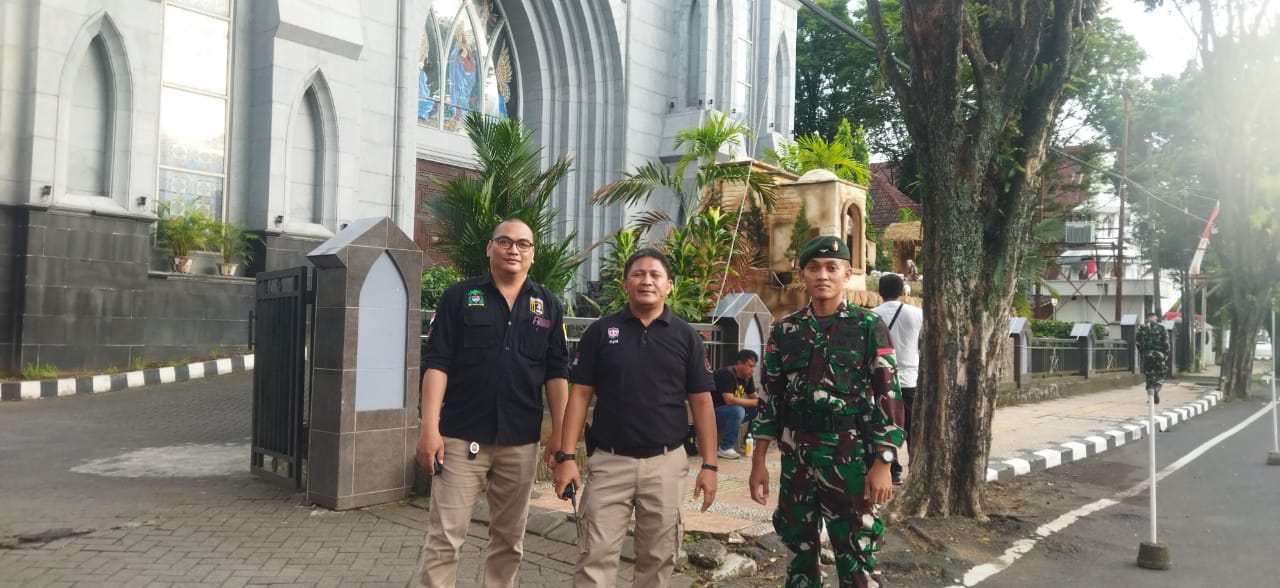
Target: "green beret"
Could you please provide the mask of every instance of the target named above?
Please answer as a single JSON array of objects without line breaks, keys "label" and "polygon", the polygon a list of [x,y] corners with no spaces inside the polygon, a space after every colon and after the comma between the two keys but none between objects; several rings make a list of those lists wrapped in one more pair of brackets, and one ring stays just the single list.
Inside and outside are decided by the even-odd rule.
[{"label": "green beret", "polygon": [[836,236],[827,235],[816,237],[809,241],[799,253],[799,268],[805,267],[810,260],[817,258],[826,258],[839,259],[851,262],[851,253],[846,243]]}]

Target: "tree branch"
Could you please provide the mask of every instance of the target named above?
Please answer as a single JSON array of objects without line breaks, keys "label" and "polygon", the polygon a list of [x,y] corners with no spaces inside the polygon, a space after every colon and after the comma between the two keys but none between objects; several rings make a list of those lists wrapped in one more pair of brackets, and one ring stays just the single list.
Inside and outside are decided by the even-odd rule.
[{"label": "tree branch", "polygon": [[919,128],[920,122],[917,117],[913,122],[914,115],[912,109],[908,108],[910,93],[910,87],[892,53],[891,46],[887,31],[884,25],[883,17],[879,0],[867,0],[867,9],[868,17],[872,24],[876,45],[876,51],[880,66],[894,92],[904,117],[908,121],[908,125]]}]

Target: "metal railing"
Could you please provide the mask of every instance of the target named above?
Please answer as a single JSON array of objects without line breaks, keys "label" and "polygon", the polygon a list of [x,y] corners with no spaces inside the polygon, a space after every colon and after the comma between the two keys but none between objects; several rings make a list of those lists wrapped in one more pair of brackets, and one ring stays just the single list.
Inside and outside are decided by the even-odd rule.
[{"label": "metal railing", "polygon": [[1132,364],[1132,354],[1129,349],[1127,342],[1122,340],[1100,340],[1094,342],[1093,357],[1093,370],[1099,372],[1117,372],[1130,371]]},{"label": "metal railing", "polygon": [[1086,358],[1085,351],[1081,350],[1076,340],[1068,339],[1036,338],[1031,341],[1030,349],[1030,373],[1041,375],[1067,375],[1080,373],[1084,367]]}]

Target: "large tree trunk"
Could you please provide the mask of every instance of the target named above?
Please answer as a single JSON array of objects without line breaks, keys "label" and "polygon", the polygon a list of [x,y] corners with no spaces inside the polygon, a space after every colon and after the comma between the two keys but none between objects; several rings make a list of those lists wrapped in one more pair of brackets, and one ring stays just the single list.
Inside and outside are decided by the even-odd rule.
[{"label": "large tree trunk", "polygon": [[[903,493],[893,502],[897,515],[984,517],[982,500],[1001,356],[1008,342],[1007,328],[1017,276],[1030,235],[1037,186],[1050,132],[1078,51],[1078,27],[1092,18],[1092,0],[1058,0],[1020,3],[976,18],[965,0],[909,1],[902,2],[902,22],[910,72],[903,72],[883,49],[880,59],[901,106],[918,159],[923,198],[924,257],[930,261],[924,288],[925,322],[911,451],[911,473]],[[889,47],[878,0],[868,0],[868,11],[880,47]]]},{"label": "large tree trunk", "polygon": [[[1258,332],[1261,328],[1270,308],[1270,298],[1257,295],[1247,289],[1247,285],[1235,286],[1228,291],[1231,301],[1229,309],[1231,319],[1229,345],[1221,368],[1223,399],[1247,399],[1252,378],[1253,361]],[[1273,354],[1275,345],[1273,340]]]},{"label": "large tree trunk", "polygon": [[[1272,293],[1280,278],[1280,216],[1276,211],[1280,201],[1280,191],[1270,179],[1279,173],[1275,136],[1280,132],[1280,124],[1272,108],[1280,67],[1274,56],[1280,44],[1280,33],[1274,31],[1262,37],[1238,28],[1237,21],[1228,21],[1227,30],[1219,34],[1209,27],[1202,41],[1204,107],[1209,109],[1204,131],[1206,148],[1210,155],[1204,181],[1222,199],[1219,219],[1222,229],[1216,243],[1224,274],[1231,321],[1230,345],[1222,368],[1224,398],[1247,399],[1252,375],[1253,354],[1258,332],[1273,303]],[[1206,24],[1212,24],[1212,11],[1204,12]],[[1232,113],[1227,118],[1215,115],[1220,112]]]}]

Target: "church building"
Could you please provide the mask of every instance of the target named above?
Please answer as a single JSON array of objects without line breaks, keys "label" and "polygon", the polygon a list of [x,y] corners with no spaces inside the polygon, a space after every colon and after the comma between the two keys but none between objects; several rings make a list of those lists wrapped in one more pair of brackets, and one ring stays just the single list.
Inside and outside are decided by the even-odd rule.
[{"label": "church building", "polygon": [[[793,107],[797,0],[411,0],[322,2],[318,0],[0,0],[3,57],[0,66],[0,375],[31,365],[52,365],[67,373],[208,355],[214,349],[243,348],[250,339],[255,273],[307,264],[304,255],[358,217],[388,216],[432,257],[439,243],[421,206],[447,181],[476,165],[461,122],[469,112],[520,119],[549,158],[571,155],[575,166],[555,196],[565,226],[584,248],[621,227],[631,210],[590,205],[589,195],[627,170],[658,157],[673,159],[672,138],[714,111],[737,117],[757,132],[753,155],[791,133]],[[263,238],[248,268],[232,278],[214,274],[212,255],[198,254],[192,273],[175,273],[154,235],[158,210],[202,210],[216,220],[242,225]],[[598,275],[598,260],[591,260],[583,272]]]}]

